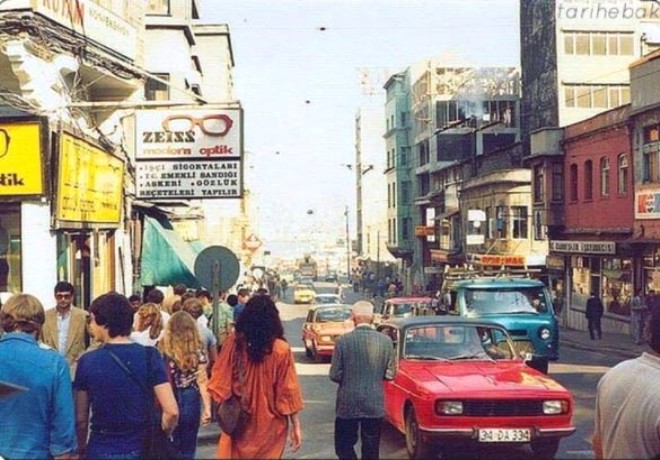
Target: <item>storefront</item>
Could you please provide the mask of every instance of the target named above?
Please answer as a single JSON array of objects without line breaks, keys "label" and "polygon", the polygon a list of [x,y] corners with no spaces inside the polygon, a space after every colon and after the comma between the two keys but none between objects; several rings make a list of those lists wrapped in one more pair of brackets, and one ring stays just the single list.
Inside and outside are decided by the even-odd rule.
[{"label": "storefront", "polygon": [[124,261],[119,259],[123,253],[116,241],[117,230],[121,229],[124,164],[122,160],[93,143],[67,132],[63,132],[58,136],[57,179],[55,202],[54,225],[56,237],[57,265],[57,279],[70,281],[76,289],[76,301],[78,306],[87,307],[95,297],[112,290],[124,292],[128,281],[123,274]]},{"label": "storefront", "polygon": [[630,305],[634,290],[634,263],[632,255],[618,248],[615,241],[562,241],[557,240],[549,242],[553,258],[564,256],[566,264],[565,270],[568,287],[566,300],[568,309],[566,318],[567,326],[583,330],[586,326],[585,314],[587,301],[593,291],[599,296],[605,309],[603,328],[614,332],[626,332],[630,319]]}]

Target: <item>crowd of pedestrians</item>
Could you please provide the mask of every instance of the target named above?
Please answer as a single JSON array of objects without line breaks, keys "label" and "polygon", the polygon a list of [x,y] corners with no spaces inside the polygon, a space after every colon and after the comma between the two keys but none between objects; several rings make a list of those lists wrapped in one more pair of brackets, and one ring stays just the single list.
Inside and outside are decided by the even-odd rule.
[{"label": "crowd of pedestrians", "polygon": [[[292,449],[297,450],[302,443],[299,413],[304,405],[290,345],[286,342],[278,310],[270,296],[239,289],[236,295],[221,296],[216,331],[211,330],[213,310],[211,294],[205,290],[192,291],[178,285],[169,297],[157,289],[150,290],[144,298],[111,293],[97,297],[87,311],[74,306],[75,290],[69,282],[58,282],[54,290],[55,308],[45,310],[39,300],[28,294],[15,294],[0,308],[0,383],[6,382],[22,391],[0,400],[0,458],[28,458],[133,459],[142,458],[150,424],[157,423],[183,458],[194,459],[199,427],[212,421],[213,400],[216,407],[232,393],[239,395],[251,415],[240,435],[220,437],[218,448],[220,458],[277,458],[283,455],[288,432]],[[238,361],[246,377],[240,384],[234,367]]]}]

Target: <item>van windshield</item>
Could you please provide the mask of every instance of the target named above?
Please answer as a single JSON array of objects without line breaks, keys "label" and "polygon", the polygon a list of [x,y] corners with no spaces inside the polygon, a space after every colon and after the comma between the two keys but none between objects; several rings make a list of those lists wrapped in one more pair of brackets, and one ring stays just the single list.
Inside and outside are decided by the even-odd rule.
[{"label": "van windshield", "polygon": [[543,287],[533,287],[504,287],[495,289],[477,288],[470,288],[465,291],[465,301],[468,314],[480,315],[483,314],[522,314],[526,313],[533,314],[545,313],[549,312],[550,304],[545,294]]}]

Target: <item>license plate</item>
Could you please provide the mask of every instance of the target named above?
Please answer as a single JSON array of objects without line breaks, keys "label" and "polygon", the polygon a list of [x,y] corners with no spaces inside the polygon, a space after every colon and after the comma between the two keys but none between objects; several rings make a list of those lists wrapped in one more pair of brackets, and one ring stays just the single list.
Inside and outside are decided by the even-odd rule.
[{"label": "license plate", "polygon": [[506,442],[521,443],[530,442],[531,434],[529,429],[506,429],[493,428],[489,429],[479,429],[479,442]]}]

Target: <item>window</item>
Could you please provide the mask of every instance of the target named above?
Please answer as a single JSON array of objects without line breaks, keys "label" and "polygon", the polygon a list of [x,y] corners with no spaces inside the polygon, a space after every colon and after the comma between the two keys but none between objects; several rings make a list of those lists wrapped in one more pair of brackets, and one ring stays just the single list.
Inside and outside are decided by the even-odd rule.
[{"label": "window", "polygon": [[552,168],[552,202],[562,202],[564,198],[564,179],[563,164],[555,164]]},{"label": "window", "polygon": [[411,182],[409,181],[405,181],[401,183],[402,205],[406,205],[410,204]]},{"label": "window", "polygon": [[630,93],[629,86],[625,85],[600,85],[578,84],[563,84],[564,98],[564,103],[566,107],[592,108],[613,108],[630,102]]},{"label": "window", "polygon": [[574,86],[570,86],[566,85],[564,87],[565,102],[565,106],[568,107],[575,107],[576,105],[576,101],[575,99],[576,95],[575,93],[576,91]]},{"label": "window", "polygon": [[570,33],[566,33],[565,35],[564,33],[564,53],[567,54],[575,54],[575,38],[574,34]]},{"label": "window", "polygon": [[593,195],[592,193],[593,189],[593,166],[591,160],[587,160],[584,165],[584,200],[593,200]]},{"label": "window", "polygon": [[0,213],[0,255],[2,255],[0,262],[0,292],[22,292],[22,249],[21,216],[20,205],[16,204],[4,204]]},{"label": "window", "polygon": [[626,154],[621,154],[618,158],[618,170],[617,191],[619,195],[626,195],[628,187],[628,160]]},{"label": "window", "polygon": [[564,54],[569,55],[591,55],[596,56],[615,55],[627,55],[632,56],[634,49],[634,38],[632,32],[572,31],[566,31],[564,34]]},{"label": "window", "polygon": [[597,34],[595,33],[591,35],[591,47],[593,55],[606,55],[606,46],[607,42],[605,33]]},{"label": "window", "polygon": [[[145,99],[149,101],[166,101],[170,99],[169,90],[169,85],[156,80],[150,78],[147,82],[145,86]],[[153,74],[161,80],[169,82],[169,74]]]},{"label": "window", "polygon": [[169,0],[148,0],[146,14],[149,15],[170,15],[170,9]]},{"label": "window", "polygon": [[610,174],[609,167],[610,169],[609,163],[609,159],[605,157],[602,158],[600,163],[601,167],[601,196],[606,197],[604,196],[609,196],[609,182]]},{"label": "window", "polygon": [[591,99],[591,90],[587,85],[577,86],[577,107],[582,108],[591,108],[592,104]]},{"label": "window", "polygon": [[410,227],[411,227],[410,223],[411,219],[409,218],[403,218],[402,221],[402,240],[406,241],[410,239]]},{"label": "window", "polygon": [[534,203],[540,203],[544,201],[544,178],[543,165],[538,165],[534,167]]},{"label": "window", "polygon": [[511,206],[512,220],[512,239],[528,239],[528,216],[527,207],[523,206]]},{"label": "window", "polygon": [[608,108],[608,91],[607,87],[603,86],[593,87],[593,108]]},{"label": "window", "polygon": [[575,40],[576,42],[575,50],[577,55],[590,55],[590,39],[588,33],[578,33]]},{"label": "window", "polygon": [[397,206],[396,184],[397,183],[392,183],[392,208],[396,208]]},{"label": "window", "polygon": [[648,151],[643,151],[643,182],[652,182],[657,176],[657,155],[658,155],[655,151],[652,150]]},{"label": "window", "polygon": [[570,167],[570,200],[574,202],[578,201],[578,169],[576,164],[572,164]]},{"label": "window", "polygon": [[496,207],[496,214],[495,216],[497,231],[498,238],[506,238],[507,236],[506,207],[501,205]]}]

